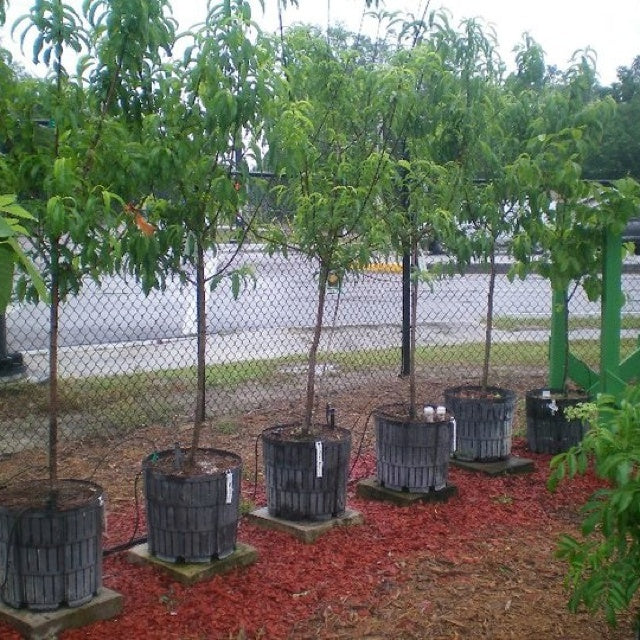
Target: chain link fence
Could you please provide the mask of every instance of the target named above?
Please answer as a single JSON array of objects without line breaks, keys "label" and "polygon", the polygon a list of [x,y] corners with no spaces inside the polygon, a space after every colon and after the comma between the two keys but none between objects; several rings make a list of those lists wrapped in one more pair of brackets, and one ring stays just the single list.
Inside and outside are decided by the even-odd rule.
[{"label": "chain link fence", "polygon": [[[143,427],[188,422],[193,414],[196,389],[195,291],[176,281],[169,282],[165,290],[144,296],[137,283],[122,277],[109,277],[100,286],[88,282],[79,295],[63,304],[60,320],[60,438],[69,445],[97,438],[120,439]],[[224,283],[207,295],[207,413],[213,420],[304,398],[306,361],[316,315],[317,267],[302,256],[268,256],[256,245],[244,247],[237,260],[253,267],[254,276],[236,300]],[[399,264],[385,263],[346,277],[341,286],[330,292],[324,312],[324,330],[320,348],[318,394],[327,398],[339,388],[396,380],[401,370],[402,318],[402,276]],[[421,286],[418,303],[417,371],[464,382],[479,381],[483,359],[489,277],[479,269],[472,269],[465,275],[443,276]],[[48,309],[43,305],[15,305],[6,314],[7,350],[22,353],[28,374],[0,382],[0,460],[25,449],[42,450],[48,427]],[[509,282],[505,257],[496,281],[492,358],[492,375],[508,380],[515,370],[545,375],[552,300],[548,283],[537,277]],[[600,303],[590,303],[579,288],[570,302],[572,352],[597,368]],[[640,265],[633,256],[624,267],[623,349],[631,349],[640,331]],[[225,259],[225,250],[207,260],[210,273]],[[429,256],[427,264],[445,259]]]}]

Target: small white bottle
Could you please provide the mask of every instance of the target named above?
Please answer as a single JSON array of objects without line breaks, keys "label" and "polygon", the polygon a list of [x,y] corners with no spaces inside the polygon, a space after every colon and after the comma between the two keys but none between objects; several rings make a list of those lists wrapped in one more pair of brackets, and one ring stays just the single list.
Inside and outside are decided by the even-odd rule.
[{"label": "small white bottle", "polygon": [[438,421],[443,421],[445,420],[446,412],[446,408],[443,406],[438,406],[436,410],[436,417]]},{"label": "small white bottle", "polygon": [[424,414],[426,422],[433,422],[434,420],[434,408],[431,406],[425,406],[424,409]]}]

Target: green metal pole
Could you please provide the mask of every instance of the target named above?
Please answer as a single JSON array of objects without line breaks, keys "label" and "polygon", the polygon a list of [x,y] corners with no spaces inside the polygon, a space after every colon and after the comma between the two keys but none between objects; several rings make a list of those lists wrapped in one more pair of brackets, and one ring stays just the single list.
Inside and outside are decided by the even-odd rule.
[{"label": "green metal pole", "polygon": [[620,378],[621,311],[623,301],[621,280],[622,268],[622,242],[620,234],[605,232],[603,240],[603,286],[601,306],[600,372],[600,380],[599,391],[603,393],[610,393],[615,394],[622,390],[624,384]]},{"label": "green metal pole", "polygon": [[566,364],[568,356],[568,346],[567,342],[568,330],[567,311],[566,307],[567,301],[567,293],[566,289],[556,289],[554,288],[552,292],[552,303],[551,326],[549,349],[549,386],[553,389],[563,389],[565,383],[566,371]]}]

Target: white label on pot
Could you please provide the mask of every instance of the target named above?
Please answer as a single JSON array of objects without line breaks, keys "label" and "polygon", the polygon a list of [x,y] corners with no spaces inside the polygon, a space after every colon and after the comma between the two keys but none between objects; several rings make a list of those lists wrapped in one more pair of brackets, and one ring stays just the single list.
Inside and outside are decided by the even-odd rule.
[{"label": "white label on pot", "polygon": [[226,471],[226,504],[231,504],[233,496],[233,475],[231,471]]},{"label": "white label on pot", "polygon": [[454,454],[457,446],[457,426],[455,418],[451,418],[452,431],[451,452]]},{"label": "white label on pot", "polygon": [[315,441],[316,455],[316,478],[323,478],[323,449],[321,441]]}]

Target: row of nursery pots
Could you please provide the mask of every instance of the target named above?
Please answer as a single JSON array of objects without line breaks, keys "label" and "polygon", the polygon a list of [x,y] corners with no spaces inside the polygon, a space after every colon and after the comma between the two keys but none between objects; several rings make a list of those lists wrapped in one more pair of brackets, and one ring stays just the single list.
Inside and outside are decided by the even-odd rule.
[{"label": "row of nursery pots", "polygon": [[[375,412],[377,480],[381,486],[391,490],[424,493],[444,489],[447,484],[449,462],[451,458],[466,462],[490,462],[508,459],[511,454],[513,421],[516,401],[515,392],[497,387],[461,386],[444,390],[446,408],[426,404],[423,415],[410,419],[406,408],[400,405],[384,407]],[[582,420],[566,418],[565,410],[589,399],[584,393],[567,393],[546,389],[535,389],[526,394],[527,441],[529,449],[536,453],[559,453],[580,442],[586,431],[586,425]]]},{"label": "row of nursery pots", "polygon": [[[46,483],[27,483],[0,490],[0,599],[11,607],[40,611],[79,606],[91,600],[101,587],[104,491],[92,482],[61,480],[52,488]],[[378,483],[391,490],[414,492],[439,491],[447,486],[450,457],[462,460],[485,461],[505,459],[511,454],[512,425],[515,405],[515,393],[494,387],[481,394],[479,387],[458,387],[445,390],[446,409],[427,404],[424,414],[411,419],[404,405],[386,405],[374,413]],[[187,450],[177,447],[149,455],[143,462],[149,554],[168,562],[208,562],[226,557],[235,551],[240,508],[242,461],[236,454],[218,449],[198,448],[198,470],[190,472],[186,464]],[[351,442],[351,432],[332,423],[314,426],[311,435],[302,432],[299,425],[280,425],[264,430],[262,438],[268,514],[273,517],[296,521],[324,521],[345,514]],[[586,427],[579,421],[565,420],[564,409],[587,399],[583,396],[567,397],[548,390],[535,390],[526,395],[527,439],[533,452],[557,453],[580,441]]]}]

